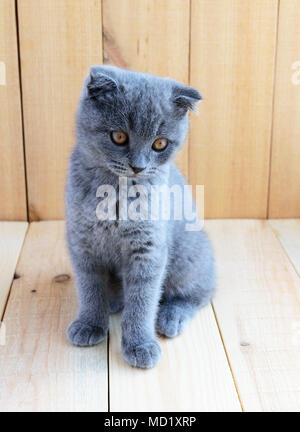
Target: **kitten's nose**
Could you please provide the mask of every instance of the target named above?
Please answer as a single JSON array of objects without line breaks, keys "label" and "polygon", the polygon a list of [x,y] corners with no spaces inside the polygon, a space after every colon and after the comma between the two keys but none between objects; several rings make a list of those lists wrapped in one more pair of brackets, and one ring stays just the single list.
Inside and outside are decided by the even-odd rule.
[{"label": "kitten's nose", "polygon": [[144,167],[138,167],[132,166],[130,163],[129,165],[130,167],[134,172],[136,174],[144,170],[146,168]]}]

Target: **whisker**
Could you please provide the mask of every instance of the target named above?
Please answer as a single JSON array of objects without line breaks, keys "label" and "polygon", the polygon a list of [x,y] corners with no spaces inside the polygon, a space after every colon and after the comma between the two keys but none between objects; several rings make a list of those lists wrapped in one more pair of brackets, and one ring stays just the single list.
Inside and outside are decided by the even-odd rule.
[{"label": "whisker", "polygon": [[113,167],[119,170],[126,171],[126,168],[120,167],[117,165],[112,165]]},{"label": "whisker", "polygon": [[111,162],[122,167],[126,167],[124,166],[126,165],[121,162],[115,160],[111,160]]}]

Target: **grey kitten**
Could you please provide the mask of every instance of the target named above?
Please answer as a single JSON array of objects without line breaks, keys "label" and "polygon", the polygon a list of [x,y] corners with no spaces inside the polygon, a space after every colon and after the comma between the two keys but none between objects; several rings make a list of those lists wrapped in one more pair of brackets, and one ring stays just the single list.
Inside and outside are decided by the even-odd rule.
[{"label": "grey kitten", "polygon": [[171,337],[177,336],[199,308],[209,302],[213,294],[215,283],[214,261],[211,246],[204,231],[186,231],[185,220],[108,220],[98,220],[96,210],[99,200],[95,193],[100,185],[111,185],[118,191],[119,176],[126,177],[129,185],[142,184],[149,190],[150,185],[185,185],[184,180],[172,160],[184,141],[188,127],[187,113],[202,98],[197,90],[172,80],[120,69],[112,66],[94,66],[86,79],[80,101],[77,119],[77,141],[71,156],[66,195],[67,211],[67,238],[77,285],[80,305],[77,319],[70,326],[67,333],[70,342],[79,346],[88,346],[100,343],[108,335],[109,313],[115,313],[122,309],[122,350],[124,358],[130,365],[145,368],[154,367],[162,354],[155,333]]}]

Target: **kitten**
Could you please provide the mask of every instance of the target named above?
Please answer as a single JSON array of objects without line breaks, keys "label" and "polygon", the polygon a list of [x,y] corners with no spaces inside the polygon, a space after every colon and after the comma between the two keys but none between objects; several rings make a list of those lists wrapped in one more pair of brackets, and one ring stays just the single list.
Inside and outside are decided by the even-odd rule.
[{"label": "kitten", "polygon": [[80,305],[77,319],[70,326],[67,333],[70,342],[79,346],[88,346],[100,343],[108,334],[109,314],[122,310],[122,350],[124,358],[130,365],[143,368],[154,367],[161,355],[161,349],[154,333],[172,337],[177,336],[199,308],[209,302],[213,294],[215,283],[214,260],[210,244],[204,231],[186,231],[185,220],[114,220],[99,220],[95,212],[100,200],[96,195],[99,185],[111,185],[118,191],[120,177],[125,177],[130,185],[144,185],[148,190],[151,185],[178,185],[182,188],[185,182],[172,160],[184,141],[188,127],[187,113],[202,98],[197,90],[172,80],[120,69],[112,66],[94,66],[86,79],[80,101],[77,119],[77,141],[71,156],[66,195],[67,213],[67,238],[76,280]]}]

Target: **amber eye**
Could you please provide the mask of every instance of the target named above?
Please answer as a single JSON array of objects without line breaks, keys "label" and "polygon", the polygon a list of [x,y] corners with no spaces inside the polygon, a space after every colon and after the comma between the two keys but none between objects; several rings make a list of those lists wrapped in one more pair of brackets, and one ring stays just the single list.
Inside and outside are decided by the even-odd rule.
[{"label": "amber eye", "polygon": [[167,146],[168,144],[168,140],[165,138],[159,138],[155,140],[152,146],[153,150],[158,151],[158,152],[164,150]]},{"label": "amber eye", "polygon": [[111,138],[114,143],[118,145],[123,145],[127,144],[128,140],[128,136],[125,132],[121,131],[114,131],[112,132],[111,133]]}]

